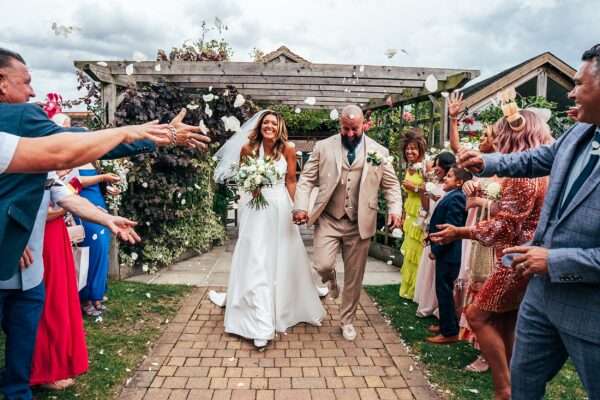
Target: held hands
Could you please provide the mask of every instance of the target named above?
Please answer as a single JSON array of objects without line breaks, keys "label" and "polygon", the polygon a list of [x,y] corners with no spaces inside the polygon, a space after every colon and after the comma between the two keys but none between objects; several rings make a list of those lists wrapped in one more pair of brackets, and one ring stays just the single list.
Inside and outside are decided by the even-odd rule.
[{"label": "held hands", "polygon": [[403,220],[401,215],[391,213],[388,215],[388,219],[387,224],[390,230],[396,229],[397,228],[401,228],[403,224]]},{"label": "held hands", "polygon": [[512,266],[517,274],[526,277],[535,274],[546,274],[548,271],[548,260],[549,252],[546,248],[534,246],[516,246],[504,250],[503,254],[518,253],[513,259]]},{"label": "held hands", "polygon": [[104,225],[108,227],[119,239],[134,244],[142,240],[133,228],[137,223],[126,218],[118,216],[108,215],[106,221]]},{"label": "held hands", "polygon": [[120,178],[117,174],[111,173],[107,173],[102,175],[102,182],[104,182],[108,184],[118,183],[121,179]]},{"label": "held hands", "polygon": [[172,143],[181,146],[185,146],[194,149],[202,150],[203,151],[207,149],[207,144],[211,142],[210,138],[200,133],[201,131],[200,127],[188,125],[182,122],[187,112],[184,107],[175,118],[171,122],[169,125],[171,129],[172,138]]},{"label": "held hands", "polygon": [[308,213],[305,211],[301,210],[297,210],[293,212],[293,222],[298,225],[301,225],[307,223],[309,219]]}]

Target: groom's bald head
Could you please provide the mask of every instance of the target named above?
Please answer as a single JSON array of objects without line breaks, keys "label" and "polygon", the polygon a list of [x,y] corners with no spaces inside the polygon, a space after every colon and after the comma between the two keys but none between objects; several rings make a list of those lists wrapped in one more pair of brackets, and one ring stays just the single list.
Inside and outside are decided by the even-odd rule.
[{"label": "groom's bald head", "polygon": [[340,132],[342,136],[346,136],[350,138],[355,137],[359,137],[362,135],[364,118],[361,108],[355,105],[348,105],[343,108],[340,120]]}]

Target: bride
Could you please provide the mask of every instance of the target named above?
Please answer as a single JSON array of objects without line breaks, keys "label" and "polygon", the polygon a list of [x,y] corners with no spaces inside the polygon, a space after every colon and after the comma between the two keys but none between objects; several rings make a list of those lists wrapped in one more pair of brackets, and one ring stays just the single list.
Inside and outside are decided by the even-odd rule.
[{"label": "bride", "polygon": [[232,168],[234,162],[249,157],[269,158],[275,161],[277,168],[284,177],[274,186],[263,189],[262,193],[268,203],[267,208],[257,209],[248,206],[251,194],[241,193],[239,216],[239,233],[233,256],[228,288],[226,296],[213,291],[209,292],[209,298],[218,305],[226,304],[224,323],[226,332],[254,340],[254,345],[261,350],[274,338],[276,332],[283,332],[302,321],[319,326],[326,313],[318,296],[327,294],[315,286],[311,265],[297,226],[292,223],[292,201],[296,188],[296,153],[294,145],[287,140],[287,130],[283,118],[273,110],[263,110],[246,122],[238,133],[231,138],[215,156],[220,160],[215,171],[215,180],[222,183],[233,175]]}]

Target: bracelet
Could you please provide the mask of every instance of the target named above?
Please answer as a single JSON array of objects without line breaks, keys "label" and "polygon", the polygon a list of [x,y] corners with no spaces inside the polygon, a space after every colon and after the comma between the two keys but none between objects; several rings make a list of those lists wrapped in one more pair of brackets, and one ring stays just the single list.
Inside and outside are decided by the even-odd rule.
[{"label": "bracelet", "polygon": [[177,131],[175,127],[169,124],[168,127],[169,130],[171,134],[171,144],[176,144],[177,140]]},{"label": "bracelet", "polygon": [[455,116],[449,116],[449,119],[454,120],[459,120],[459,117]]}]

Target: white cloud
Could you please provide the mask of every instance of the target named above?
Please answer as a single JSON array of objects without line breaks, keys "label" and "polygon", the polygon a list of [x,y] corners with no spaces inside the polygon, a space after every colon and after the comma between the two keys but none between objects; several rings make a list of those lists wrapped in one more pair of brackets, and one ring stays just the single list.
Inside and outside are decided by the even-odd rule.
[{"label": "white cloud", "polygon": [[[66,0],[55,0],[52,4],[39,0],[11,2],[12,15],[23,16],[15,19],[5,18],[0,33],[0,46],[21,52],[32,70],[34,88],[42,99],[48,91],[57,91],[67,98],[76,97],[73,60],[129,60],[136,51],[153,58],[158,48],[169,49],[188,39],[197,39],[201,34],[201,21],[206,20],[210,25],[217,16],[230,28],[223,35],[233,47],[235,60],[250,61],[250,49],[257,47],[268,53],[283,44],[310,61],[328,63],[473,68],[481,69],[484,76],[516,64],[545,51],[551,51],[575,67],[582,52],[597,42],[600,35],[595,2],[580,0],[561,2],[557,0],[491,0],[484,2],[473,0],[457,2],[422,0],[418,2],[341,0],[290,1],[284,0],[241,2],[230,0],[186,0],[174,2],[132,0],[125,2],[114,0],[73,2]],[[65,38],[55,35],[51,28],[53,22],[82,29]],[[391,60],[384,53],[390,48],[405,49],[408,54],[399,51]],[[209,38],[215,37],[215,32],[209,32]]]}]

